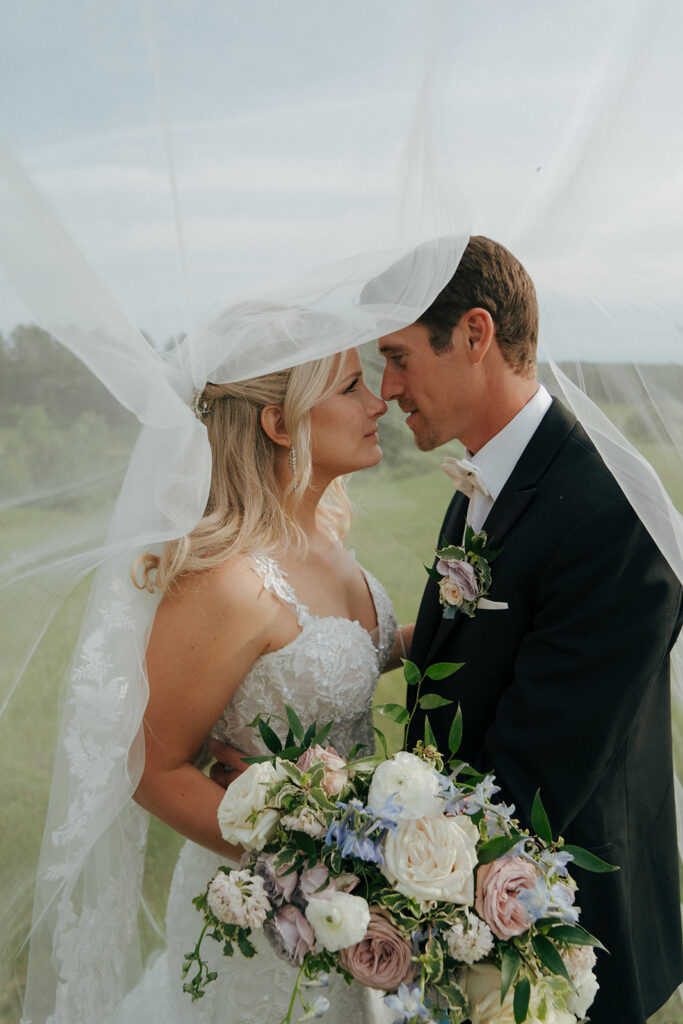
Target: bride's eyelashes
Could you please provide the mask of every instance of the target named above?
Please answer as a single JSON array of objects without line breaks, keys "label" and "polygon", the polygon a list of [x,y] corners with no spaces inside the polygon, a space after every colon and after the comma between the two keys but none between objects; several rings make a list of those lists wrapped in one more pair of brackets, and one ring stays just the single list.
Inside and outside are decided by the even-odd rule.
[{"label": "bride's eyelashes", "polygon": [[349,393],[355,391],[360,380],[360,376],[358,376],[345,388],[343,392],[344,394]]}]

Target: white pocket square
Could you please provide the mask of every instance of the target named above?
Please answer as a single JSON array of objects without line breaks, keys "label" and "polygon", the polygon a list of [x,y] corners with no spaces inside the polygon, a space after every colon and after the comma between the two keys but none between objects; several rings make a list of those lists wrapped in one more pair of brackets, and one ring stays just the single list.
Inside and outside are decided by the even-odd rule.
[{"label": "white pocket square", "polygon": [[493,601],[486,598],[481,598],[477,603],[477,610],[505,610],[509,608],[509,604],[507,602]]}]

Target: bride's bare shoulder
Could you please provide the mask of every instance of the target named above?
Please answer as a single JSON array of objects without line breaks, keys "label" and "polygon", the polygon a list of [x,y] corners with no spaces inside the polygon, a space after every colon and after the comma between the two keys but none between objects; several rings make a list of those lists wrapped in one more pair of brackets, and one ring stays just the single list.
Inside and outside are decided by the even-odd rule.
[{"label": "bride's bare shoulder", "polygon": [[201,572],[185,574],[178,578],[163,597],[158,612],[164,616],[174,617],[194,612],[209,621],[229,614],[234,618],[244,618],[256,611],[265,616],[270,608],[275,609],[272,597],[264,588],[261,578],[255,571],[252,557],[246,554],[240,554],[231,557],[219,565]]}]

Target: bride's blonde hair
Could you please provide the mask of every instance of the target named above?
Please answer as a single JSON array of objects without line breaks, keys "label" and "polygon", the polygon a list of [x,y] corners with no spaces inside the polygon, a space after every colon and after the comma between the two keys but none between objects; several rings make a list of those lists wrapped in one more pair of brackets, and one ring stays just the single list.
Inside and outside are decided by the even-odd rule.
[{"label": "bride's blonde hair", "polygon": [[[295,515],[311,480],[310,411],[333,392],[339,377],[341,357],[337,354],[244,381],[222,385],[207,383],[196,404],[206,425],[212,452],[212,475],[209,495],[203,517],[190,534],[166,543],[161,557],[147,552],[133,566],[133,580],[140,589],[167,591],[179,576],[214,568],[231,556],[249,551],[272,552],[290,544],[305,546],[305,536]],[[268,404],[282,407],[284,424],[297,455],[293,475],[283,490],[278,483],[275,472],[276,445],[261,427],[261,412]],[[351,506],[345,492],[343,478],[338,478],[329,485],[319,504],[319,515],[334,535],[342,539],[351,522]]]}]

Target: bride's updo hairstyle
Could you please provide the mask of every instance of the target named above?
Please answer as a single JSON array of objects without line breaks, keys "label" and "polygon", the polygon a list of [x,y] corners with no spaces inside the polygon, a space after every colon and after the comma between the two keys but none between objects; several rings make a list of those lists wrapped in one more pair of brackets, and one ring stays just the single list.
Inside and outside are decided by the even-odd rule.
[{"label": "bride's updo hairstyle", "polygon": [[[142,589],[167,591],[180,575],[200,572],[217,566],[231,556],[249,551],[269,553],[291,544],[303,546],[306,540],[295,514],[311,481],[310,411],[329,396],[336,386],[341,366],[340,355],[333,355],[244,381],[220,385],[208,382],[196,402],[197,413],[206,425],[212,452],[211,484],[204,515],[191,534],[166,543],[161,557],[148,553],[138,558],[133,570],[134,582]],[[261,427],[261,411],[270,404],[282,407],[284,423],[296,453],[295,469],[284,489],[278,483],[275,470],[277,446]],[[342,538],[351,523],[351,506],[345,492],[343,479],[336,479],[328,487],[318,507],[321,518],[335,536]],[[141,580],[137,577],[142,566]]]}]

